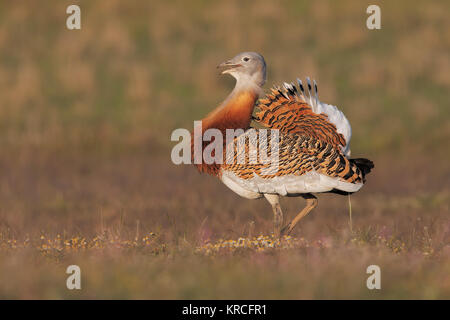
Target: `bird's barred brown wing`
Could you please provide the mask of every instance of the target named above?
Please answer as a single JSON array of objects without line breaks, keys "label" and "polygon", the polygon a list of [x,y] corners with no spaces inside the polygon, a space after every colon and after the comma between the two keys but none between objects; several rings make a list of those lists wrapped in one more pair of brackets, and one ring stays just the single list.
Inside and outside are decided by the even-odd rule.
[{"label": "bird's barred brown wing", "polygon": [[[256,129],[250,129],[244,134],[234,139],[232,143],[233,153],[227,153],[226,163],[222,165],[222,169],[226,171],[230,171],[242,179],[249,179],[253,178],[255,174],[265,179],[268,179],[281,176],[293,175],[300,176],[312,171],[332,177],[350,183],[359,183],[364,182],[364,174],[358,166],[350,160],[337,148],[333,144],[308,135],[304,135],[280,133],[279,140],[278,157],[272,157],[271,148],[274,142],[270,134],[266,134]],[[262,149],[267,150],[267,157],[271,162],[261,160],[260,155],[256,158],[252,158],[252,150],[257,150],[261,152]],[[261,141],[265,143],[261,148]],[[245,140],[238,141],[245,138]]]},{"label": "bird's barred brown wing", "polygon": [[[332,145],[336,148],[345,146],[346,142],[343,135],[337,132],[336,125],[330,122],[327,115],[323,113],[319,114],[314,112],[311,105],[305,101],[304,96],[305,96],[302,84],[300,83],[301,93],[298,92],[295,86],[271,89],[271,92],[263,99],[259,100],[258,110],[252,118],[258,123],[269,128],[278,129],[283,133],[309,136],[328,143]],[[313,87],[317,88],[315,82]],[[309,88],[311,83],[308,83]]]}]

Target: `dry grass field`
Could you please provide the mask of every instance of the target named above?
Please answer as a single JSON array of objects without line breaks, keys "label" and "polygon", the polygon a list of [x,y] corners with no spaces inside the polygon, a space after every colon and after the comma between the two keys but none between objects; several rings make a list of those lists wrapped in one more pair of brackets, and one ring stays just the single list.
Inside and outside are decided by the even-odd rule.
[{"label": "dry grass field", "polygon": [[[0,2],[0,299],[6,299],[337,299],[450,299],[450,113],[449,102],[450,76],[450,1],[381,1],[382,29],[370,31],[366,27],[368,1],[137,1],[77,1],[82,11],[82,29],[70,31],[65,28],[66,8],[72,1],[19,1]],[[191,166],[172,164],[170,133],[177,128],[190,128],[228,94],[234,84],[231,77],[219,76],[215,65],[246,49],[263,53],[268,64],[268,88],[273,84],[308,76],[317,79],[322,100],[340,107],[353,125],[352,156],[372,158],[376,166],[365,187],[351,197],[353,226],[350,230],[347,196],[320,195],[318,207],[300,223],[290,238],[272,240],[272,211],[266,200],[243,200],[215,178],[200,174]],[[66,289],[66,267],[73,264],[81,266],[82,290]],[[366,267],[377,264],[381,269],[381,290],[366,289]],[[281,200],[286,217],[291,218],[305,205],[301,197]]]}]

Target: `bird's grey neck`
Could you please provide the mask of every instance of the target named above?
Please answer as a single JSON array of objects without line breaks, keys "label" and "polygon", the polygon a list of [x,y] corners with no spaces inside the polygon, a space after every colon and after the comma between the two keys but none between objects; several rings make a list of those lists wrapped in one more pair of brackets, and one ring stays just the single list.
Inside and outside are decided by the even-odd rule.
[{"label": "bird's grey neck", "polygon": [[236,77],[236,83],[234,88],[230,95],[240,94],[239,93],[251,91],[258,94],[259,96],[262,92],[262,87],[264,84],[264,80],[258,79],[259,78],[243,77]]}]

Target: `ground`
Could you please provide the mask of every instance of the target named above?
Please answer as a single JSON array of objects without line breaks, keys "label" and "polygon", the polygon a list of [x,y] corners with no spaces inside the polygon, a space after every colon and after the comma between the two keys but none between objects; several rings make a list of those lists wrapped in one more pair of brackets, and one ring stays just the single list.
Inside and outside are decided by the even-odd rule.
[{"label": "ground", "polygon": [[[450,293],[449,278],[448,213],[449,191],[440,188],[448,177],[424,175],[415,167],[388,165],[382,160],[376,161],[377,166],[362,191],[351,196],[354,232],[350,232],[347,196],[319,195],[319,206],[302,221],[292,236],[279,242],[271,238],[272,214],[269,204],[262,200],[248,200],[240,198],[215,179],[198,173],[191,167],[176,167],[164,158],[156,159],[144,152],[125,155],[91,156],[81,158],[75,155],[49,155],[12,163],[2,162],[4,175],[1,183],[2,225],[0,244],[2,287],[1,296],[5,298],[209,298],[286,299],[309,298],[448,298]],[[82,271],[82,290],[76,292],[65,289],[66,269],[71,264],[79,265]],[[382,289],[371,291],[366,286],[368,265],[380,265],[382,277]],[[282,201],[286,216],[291,218],[305,204],[302,198],[289,198]],[[414,177],[407,172],[418,172]]]}]

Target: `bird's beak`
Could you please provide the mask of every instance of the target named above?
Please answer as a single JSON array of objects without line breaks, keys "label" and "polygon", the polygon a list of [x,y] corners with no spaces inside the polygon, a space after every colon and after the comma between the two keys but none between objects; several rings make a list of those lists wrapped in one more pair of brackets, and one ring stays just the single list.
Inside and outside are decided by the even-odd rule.
[{"label": "bird's beak", "polygon": [[230,62],[232,61],[227,61],[222,63],[217,66],[218,69],[222,69],[221,73],[223,74],[228,73],[233,69],[237,67],[243,66],[241,64]]}]

